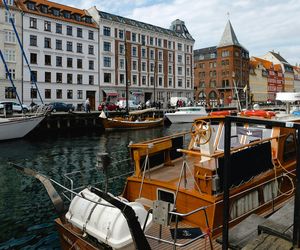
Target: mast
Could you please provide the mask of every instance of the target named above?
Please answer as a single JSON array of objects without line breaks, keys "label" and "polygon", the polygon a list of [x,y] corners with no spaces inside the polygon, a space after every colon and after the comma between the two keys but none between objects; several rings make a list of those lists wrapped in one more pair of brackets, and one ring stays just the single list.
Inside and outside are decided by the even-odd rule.
[{"label": "mast", "polygon": [[8,13],[10,22],[12,26],[18,42],[20,48],[23,56],[25,60],[30,72],[31,84],[34,84],[37,90],[37,92],[41,101],[42,104],[44,104],[39,90],[37,84],[35,77],[32,73],[32,72],[28,59],[26,55],[21,41],[15,25],[13,20],[11,16],[12,16],[10,12],[9,8],[6,2],[6,0],[3,0],[3,2],[5,6],[6,10]]},{"label": "mast", "polygon": [[126,77],[125,82],[126,80],[126,89],[125,93],[126,103],[126,114],[129,114],[129,105],[128,98],[129,92],[128,94],[129,84],[130,82],[128,78],[129,71],[128,66],[128,61],[127,63],[128,57],[127,41],[127,37],[126,30],[124,30],[124,34],[125,38],[124,36],[125,42],[124,41],[125,53],[125,65]]}]

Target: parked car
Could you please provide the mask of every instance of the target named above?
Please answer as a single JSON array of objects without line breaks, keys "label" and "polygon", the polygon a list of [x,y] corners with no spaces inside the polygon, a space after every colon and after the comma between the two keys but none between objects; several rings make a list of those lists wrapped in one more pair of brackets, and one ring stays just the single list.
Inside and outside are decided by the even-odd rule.
[{"label": "parked car", "polygon": [[[128,100],[129,109],[140,109],[141,107],[140,105],[136,103],[132,100]],[[118,105],[120,109],[126,109],[126,100],[119,100],[117,104]]]},{"label": "parked car", "polygon": [[21,105],[20,104],[15,102],[3,101],[4,102],[0,102],[0,109],[4,109],[4,106],[8,104],[8,105],[12,105],[13,112],[17,112],[20,113],[22,112],[22,108],[23,107],[23,112],[25,113],[29,111],[30,109],[27,105],[23,104],[22,105],[22,106],[21,108]]},{"label": "parked car", "polygon": [[99,104],[98,109],[98,111],[102,111],[104,106],[105,106],[108,111],[114,111],[119,110],[119,106],[116,104],[112,102],[109,102],[105,103]]},{"label": "parked car", "polygon": [[62,111],[65,112],[71,112],[75,110],[73,109],[75,109],[73,104],[68,104],[61,102],[53,102],[49,104],[49,111],[52,112]]}]

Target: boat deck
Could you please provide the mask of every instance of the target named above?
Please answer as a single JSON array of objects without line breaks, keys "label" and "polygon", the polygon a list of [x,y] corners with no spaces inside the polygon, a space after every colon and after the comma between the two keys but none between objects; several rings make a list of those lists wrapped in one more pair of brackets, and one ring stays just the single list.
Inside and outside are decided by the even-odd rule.
[{"label": "boat deck", "polygon": [[[183,165],[183,161],[181,159],[175,160],[171,166],[164,166],[150,170],[150,174],[151,180],[163,181],[165,183],[176,186],[178,183],[180,175]],[[187,188],[192,189],[193,189],[194,185],[194,163],[196,159],[195,157],[186,157],[186,172]],[[146,173],[146,178],[148,177],[148,173]],[[183,185],[183,180],[182,183]]]},{"label": "boat deck", "polygon": [[[209,238],[205,236],[201,238],[186,246],[182,247],[176,246],[176,249],[192,250],[197,249],[211,249],[210,242]],[[174,249],[174,245],[169,244],[164,242],[153,239],[148,239],[149,244],[151,248],[152,249],[156,249],[163,250]],[[172,224],[170,227],[166,227],[162,226],[162,234],[161,232],[162,237],[161,238],[168,241],[173,242],[172,234],[170,229],[175,227]],[[156,224],[153,223],[149,230],[145,234],[148,235],[159,238],[159,235],[160,225]],[[212,240],[212,245],[214,250],[222,249],[222,245],[218,243],[217,243],[215,239]],[[192,226],[179,221],[178,225],[178,229],[183,228],[192,228]],[[192,240],[190,239],[177,239],[177,243],[182,244],[184,244]]]}]

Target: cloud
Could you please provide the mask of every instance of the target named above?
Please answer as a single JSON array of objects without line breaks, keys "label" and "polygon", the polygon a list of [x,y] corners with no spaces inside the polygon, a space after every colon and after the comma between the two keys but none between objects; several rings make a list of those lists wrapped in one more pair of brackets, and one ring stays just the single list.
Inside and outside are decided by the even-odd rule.
[{"label": "cloud", "polygon": [[222,0],[207,0],[205,1],[193,0],[120,0],[116,1],[82,0],[77,1],[75,6],[74,2],[69,0],[61,0],[65,4],[71,4],[76,7],[85,8],[96,6],[100,10],[119,15],[124,16],[148,23],[166,28],[169,28],[172,21],[176,19],[180,19],[184,21],[189,31],[195,40],[195,49],[218,45],[220,40],[228,18],[227,12],[239,41],[243,46],[249,50],[251,56],[259,56],[264,54],[271,50],[278,52],[289,62],[292,64],[300,63],[300,37],[297,30],[299,25],[298,14],[300,11],[300,1],[296,0],[275,0],[271,1],[267,0],[236,0],[232,1]]}]

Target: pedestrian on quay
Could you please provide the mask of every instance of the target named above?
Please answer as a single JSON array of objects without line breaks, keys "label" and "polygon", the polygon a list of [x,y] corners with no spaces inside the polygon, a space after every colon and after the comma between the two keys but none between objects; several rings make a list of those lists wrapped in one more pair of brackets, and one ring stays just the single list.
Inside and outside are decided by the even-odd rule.
[{"label": "pedestrian on quay", "polygon": [[85,111],[88,113],[90,113],[90,102],[88,97],[85,102]]}]

